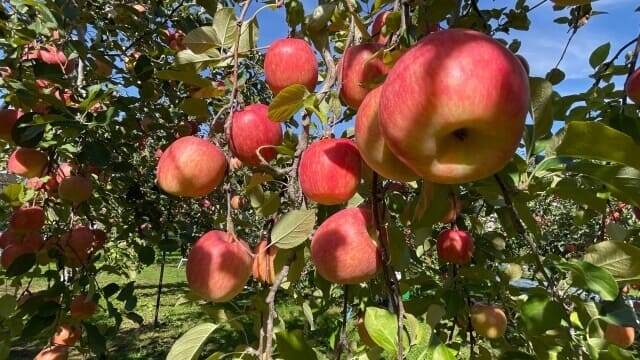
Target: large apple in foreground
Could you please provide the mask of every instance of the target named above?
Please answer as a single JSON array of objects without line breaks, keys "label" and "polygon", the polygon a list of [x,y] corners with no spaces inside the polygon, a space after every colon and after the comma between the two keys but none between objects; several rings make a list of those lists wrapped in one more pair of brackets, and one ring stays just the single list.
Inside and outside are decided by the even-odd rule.
[{"label": "large apple in foreground", "polygon": [[156,171],[158,186],[169,194],[188,197],[201,197],[213,191],[221,182],[225,174],[227,163],[224,153],[214,144],[201,138],[193,136],[186,136],[175,141],[162,153]]},{"label": "large apple in foreground", "polygon": [[400,161],[396,157],[387,146],[383,137],[380,131],[378,120],[378,111],[379,97],[381,88],[379,87],[371,91],[365,98],[358,110],[355,125],[355,136],[356,144],[363,159],[369,167],[384,177],[388,179],[404,182],[412,181],[419,178],[415,173]]},{"label": "large apple in foreground", "polygon": [[233,113],[230,135],[230,148],[233,154],[242,162],[251,165],[259,165],[261,161],[256,152],[258,151],[267,163],[276,157],[274,146],[281,145],[283,140],[282,129],[280,123],[272,121],[268,118],[268,106],[261,104],[254,104],[246,107],[242,110]]},{"label": "large apple in foreground", "polygon": [[216,302],[224,302],[230,300],[242,291],[252,272],[253,260],[250,249],[246,242],[224,231],[214,230],[208,232],[197,240],[190,252],[188,259],[186,270],[188,285],[193,292],[206,299]]},{"label": "large apple in foreground", "polygon": [[435,183],[452,184],[473,181],[492,175],[501,169],[512,157],[522,137],[529,104],[529,84],[527,75],[519,60],[505,47],[487,35],[469,29],[446,29],[432,34],[419,42],[398,60],[382,86],[379,108],[380,127],[387,144],[397,157],[420,176]]},{"label": "large apple in foreground", "polygon": [[631,75],[628,79],[625,85],[625,92],[628,98],[632,100],[635,104],[640,104],[640,69],[636,69]]},{"label": "large apple in foreground", "polygon": [[380,54],[374,58],[372,58],[376,52],[383,48],[383,45],[375,43],[368,43],[354,46],[345,50],[343,58],[338,62],[338,70],[341,81],[340,95],[346,104],[354,109],[358,109],[367,94],[370,92],[376,81],[381,82],[380,77],[387,73],[389,69],[384,63]]},{"label": "large apple in foreground", "polygon": [[616,345],[622,348],[627,348],[632,345],[635,340],[635,331],[633,327],[629,327],[621,326],[613,324],[607,324],[604,335],[605,339],[611,343]]},{"label": "large apple in foreground", "polygon": [[376,241],[372,237],[376,230],[373,224],[372,214],[370,210],[362,208],[348,208],[337,212],[325,220],[318,228],[313,236],[310,247],[310,252],[313,263],[321,276],[331,282],[338,284],[355,284],[372,279],[382,268],[381,255]]},{"label": "large apple in foreground", "polygon": [[477,304],[471,307],[471,323],[476,333],[481,336],[490,339],[495,339],[503,336],[506,330],[507,322],[506,316],[503,310],[498,307],[491,305]]},{"label": "large apple in foreground", "polygon": [[272,43],[265,55],[264,66],[265,79],[269,87],[275,94],[279,93],[282,89],[294,84],[300,84],[305,86],[310,92],[314,92],[318,77],[318,68],[316,59],[312,49],[307,42],[301,39],[291,38],[280,39]]},{"label": "large apple in foreground", "polygon": [[437,238],[437,249],[438,257],[445,262],[461,265],[468,263],[473,255],[474,247],[474,240],[468,232],[462,230],[448,229],[440,233]]},{"label": "large apple in foreground", "polygon": [[48,157],[46,153],[30,148],[19,148],[12,153],[8,161],[7,168],[10,172],[29,178],[34,177],[38,177],[42,175],[48,163]]},{"label": "large apple in foreground", "polygon": [[8,109],[0,110],[0,139],[1,139],[13,145],[12,133],[12,129],[18,120],[23,114],[20,110]]},{"label": "large apple in foreground", "polygon": [[310,199],[324,205],[335,205],[348,201],[356,193],[361,177],[362,159],[354,142],[348,139],[342,138],[338,139],[325,139],[312,143],[302,154],[299,166],[299,179],[302,192]]}]

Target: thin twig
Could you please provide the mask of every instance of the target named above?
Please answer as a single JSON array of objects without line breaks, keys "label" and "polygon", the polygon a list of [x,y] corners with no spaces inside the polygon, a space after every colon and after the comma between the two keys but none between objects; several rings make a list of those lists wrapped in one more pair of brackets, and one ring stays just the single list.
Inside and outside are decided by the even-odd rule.
[{"label": "thin twig", "polygon": [[573,28],[572,32],[569,38],[566,43],[561,55],[556,64],[553,68],[557,69],[564,57],[573,38],[577,32],[578,27],[574,27],[576,28]]},{"label": "thin twig", "polygon": [[296,258],[296,251],[291,251],[283,267],[277,276],[266,298],[266,302],[268,305],[269,310],[267,322],[267,330],[265,335],[266,339],[265,350],[262,356],[262,360],[271,360],[273,341],[273,322],[276,314],[275,307],[275,296],[280,286],[289,273],[290,267],[293,262]]},{"label": "thin twig", "polygon": [[[629,69],[625,82],[625,87],[631,76],[635,70],[637,61],[638,59],[638,55],[640,52],[640,33],[636,39],[636,45],[633,53],[629,63]],[[622,105],[626,105],[627,103],[627,97],[626,90],[623,95]]]},{"label": "thin twig", "polygon": [[334,354],[334,359],[339,360],[341,357],[343,349],[346,348],[347,343],[346,330],[346,326],[348,319],[348,289],[349,285],[345,283],[344,287],[343,302],[342,316],[343,315],[341,327],[340,332],[339,340],[336,346]]},{"label": "thin twig", "polygon": [[[600,74],[604,74],[614,63],[621,54],[629,47],[638,41],[638,38],[634,38],[619,49],[609,61],[603,64],[604,65],[598,73]],[[602,80],[602,76],[597,76],[597,78],[592,87],[592,88],[596,88]]]}]

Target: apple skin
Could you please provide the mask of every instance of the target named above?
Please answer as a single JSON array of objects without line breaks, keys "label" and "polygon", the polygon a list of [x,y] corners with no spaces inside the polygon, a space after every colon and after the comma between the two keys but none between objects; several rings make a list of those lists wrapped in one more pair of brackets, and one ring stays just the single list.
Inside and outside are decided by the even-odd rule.
[{"label": "apple skin", "polygon": [[3,249],[11,245],[17,245],[24,248],[34,252],[40,250],[43,246],[45,244],[42,235],[37,231],[25,233],[21,233],[17,232],[11,228],[4,231],[0,237],[0,249]]},{"label": "apple skin", "polygon": [[70,305],[70,310],[71,318],[75,320],[85,320],[90,318],[97,310],[97,303],[91,300],[87,300],[86,294],[79,294],[73,299]]},{"label": "apple skin", "polygon": [[471,307],[471,323],[474,329],[477,334],[488,339],[496,339],[503,336],[506,330],[507,322],[506,316],[503,310],[498,307],[490,305],[477,304]]},{"label": "apple skin", "polygon": [[91,196],[93,187],[92,181],[88,178],[81,176],[70,176],[65,178],[59,183],[58,192],[60,199],[66,200],[76,204],[78,204],[88,200]]},{"label": "apple skin", "polygon": [[[233,113],[230,135],[230,148],[234,156],[244,163],[250,165],[258,165],[262,162],[256,153],[261,146],[277,146],[282,144],[283,138],[281,124],[277,122],[271,121],[268,117],[268,106],[263,104],[254,104],[246,107],[242,110]],[[276,150],[272,147],[260,148],[260,153],[267,163],[276,157]]]},{"label": "apple skin", "polygon": [[635,331],[633,327],[627,327],[611,324],[607,324],[604,335],[605,339],[611,343],[622,348],[628,348],[634,343],[635,339]]},{"label": "apple skin", "polygon": [[45,223],[45,214],[43,209],[37,205],[32,207],[22,207],[15,210],[14,211],[10,219],[10,225],[12,230],[19,233],[24,233],[37,231],[41,230]]},{"label": "apple skin", "polygon": [[252,272],[253,259],[251,255],[251,250],[245,241],[235,237],[226,232],[218,230],[212,230],[203,235],[193,246],[190,252],[186,268],[187,280],[189,286],[193,292],[206,299],[215,302],[225,302],[230,300],[242,291]]},{"label": "apple skin", "polygon": [[274,261],[277,254],[278,248],[274,245],[267,247],[267,241],[262,239],[255,248],[255,255],[253,259],[252,272],[253,277],[258,281],[269,284],[273,284],[276,278]]},{"label": "apple skin", "polygon": [[294,84],[299,84],[303,85],[311,92],[313,92],[317,83],[318,75],[318,65],[313,50],[305,40],[293,38],[286,38],[277,40],[271,44],[265,55],[264,66],[265,79],[269,87],[275,95],[283,89]]},{"label": "apple skin", "polygon": [[54,346],[49,346],[45,348],[39,353],[35,356],[34,360],[67,360],[69,355],[69,350],[68,346],[62,345],[52,345]]},{"label": "apple skin", "polygon": [[34,177],[39,177],[43,174],[48,162],[48,157],[46,153],[30,148],[17,148],[11,155],[8,161],[7,168],[10,172],[29,178]]},{"label": "apple skin", "polygon": [[312,143],[302,154],[299,166],[299,181],[303,193],[310,199],[324,205],[336,205],[347,201],[356,193],[361,177],[362,159],[354,142],[348,139],[342,138],[338,139],[325,139]]},{"label": "apple skin", "polygon": [[238,210],[242,209],[245,205],[246,204],[246,200],[244,197],[237,195],[236,195],[232,197],[230,203],[232,209]]},{"label": "apple skin", "polygon": [[380,128],[388,146],[401,161],[423,178],[436,183],[447,184],[463,183],[480,179],[496,173],[511,159],[522,137],[529,104],[529,85],[528,78],[521,63],[506,47],[484,34],[469,29],[448,29],[431,34],[419,42],[401,57],[389,73],[381,91],[379,109]]},{"label": "apple skin", "polygon": [[381,255],[377,243],[370,235],[375,233],[371,211],[363,208],[348,208],[339,211],[328,218],[319,226],[312,238],[310,249],[311,258],[319,274],[328,281],[338,284],[356,284],[370,280],[382,269]]},{"label": "apple skin", "polygon": [[591,3],[591,0],[551,0],[555,5],[562,6],[571,6],[582,5]]},{"label": "apple skin", "polygon": [[375,41],[380,44],[385,44],[388,38],[388,35],[383,35],[382,30],[385,24],[386,18],[389,15],[390,11],[385,11],[378,14],[374,19],[371,30],[371,34],[374,40]]},{"label": "apple skin", "polygon": [[519,54],[516,54],[516,56],[521,63],[524,68],[527,75],[530,75],[530,66],[528,62],[525,57]]},{"label": "apple skin", "polygon": [[52,344],[57,345],[73,346],[79,340],[81,336],[82,330],[79,326],[72,326],[68,324],[61,324],[58,328],[55,334],[52,336],[51,341]]},{"label": "apple skin", "polygon": [[376,52],[383,48],[383,45],[375,43],[368,43],[354,46],[346,49],[343,57],[338,64],[338,73],[341,80],[340,96],[347,105],[354,109],[358,109],[365,97],[371,90],[368,86],[372,85],[373,82],[389,71],[389,69],[384,63],[381,56],[371,59]]},{"label": "apple skin", "polygon": [[12,130],[14,126],[18,120],[23,114],[20,110],[8,109],[0,110],[0,138],[10,144],[14,144],[12,137]]},{"label": "apple skin", "polygon": [[171,195],[190,197],[199,197],[207,195],[219,185],[224,177],[227,165],[226,157],[220,148],[207,140],[193,136],[187,136],[176,140],[165,150],[160,158],[156,171],[158,186]]},{"label": "apple skin", "polygon": [[94,235],[92,230],[85,226],[79,226],[62,235],[60,239],[60,244],[63,250],[65,258],[65,266],[76,268],[80,267],[88,262],[91,248],[92,248],[93,244]]},{"label": "apple skin", "polygon": [[636,104],[640,104],[640,69],[636,69],[631,75],[628,79],[625,85],[625,92],[628,98],[632,100]]},{"label": "apple skin", "polygon": [[449,229],[441,231],[437,238],[437,249],[438,257],[445,262],[461,265],[468,263],[471,259],[474,249],[474,240],[468,232],[460,230]]},{"label": "apple skin", "polygon": [[3,268],[8,269],[15,260],[19,257],[26,254],[35,252],[27,245],[23,244],[19,244],[13,243],[4,248],[0,256],[0,264]]},{"label": "apple skin", "polygon": [[415,173],[400,161],[396,157],[387,146],[379,128],[378,119],[378,111],[379,97],[381,88],[377,87],[370,92],[365,98],[358,110],[355,123],[355,141],[358,148],[363,159],[369,167],[385,178],[402,182],[408,182],[416,180],[419,178]]}]

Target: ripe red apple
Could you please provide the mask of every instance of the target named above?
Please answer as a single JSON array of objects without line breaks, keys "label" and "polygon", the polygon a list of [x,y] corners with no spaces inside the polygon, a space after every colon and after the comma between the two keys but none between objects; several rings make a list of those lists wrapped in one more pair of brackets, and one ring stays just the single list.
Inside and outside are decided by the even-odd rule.
[{"label": "ripe red apple", "polygon": [[416,180],[419,178],[416,174],[400,161],[396,157],[387,146],[384,139],[381,134],[378,122],[378,111],[379,97],[381,88],[379,87],[371,91],[365,98],[358,110],[355,125],[355,136],[356,144],[363,159],[369,167],[384,177],[388,179],[404,182]]},{"label": "ripe red apple", "polygon": [[0,264],[7,270],[15,260],[19,257],[26,254],[35,252],[28,246],[29,245],[13,243],[3,249],[0,258]]},{"label": "ripe red apple", "polygon": [[64,252],[66,266],[76,268],[86,264],[88,260],[93,243],[93,231],[89,228],[85,226],[79,226],[64,234],[60,239],[60,244]]},{"label": "ripe red apple", "polygon": [[269,87],[275,95],[283,89],[294,84],[300,84],[305,86],[310,92],[314,92],[318,77],[318,68],[316,59],[312,49],[307,42],[301,39],[291,38],[277,40],[271,44],[265,55],[264,66],[265,79]]},{"label": "ripe red apple", "polygon": [[555,5],[564,6],[574,6],[587,4],[591,3],[591,0],[551,0]]},{"label": "ripe red apple", "polygon": [[236,210],[242,209],[246,204],[246,198],[243,197],[238,195],[234,195],[231,199],[230,204],[231,208],[235,209]]},{"label": "ripe red apple", "polygon": [[401,161],[423,178],[436,183],[449,184],[469,182],[489,176],[500,170],[512,157],[522,137],[529,104],[529,90],[528,77],[518,59],[502,44],[482,33],[466,29],[448,29],[431,34],[419,42],[400,58],[389,74],[381,89],[379,112],[380,127],[388,146]]},{"label": "ripe red apple", "polygon": [[461,230],[448,229],[441,231],[437,238],[437,249],[438,257],[444,262],[462,265],[468,263],[473,255],[474,247],[474,240],[468,232]]},{"label": "ripe red apple", "polygon": [[38,55],[40,59],[44,62],[48,64],[65,66],[67,63],[67,58],[63,51],[59,50],[54,46],[48,45],[41,49],[40,48]]},{"label": "ripe red apple", "polygon": [[272,121],[268,118],[268,106],[261,104],[254,104],[244,108],[243,110],[234,112],[232,120],[230,138],[230,147],[233,154],[244,163],[251,165],[258,165],[262,162],[255,152],[259,151],[265,161],[269,162],[276,157],[276,152],[273,146],[281,145],[283,139],[282,130],[280,123]]},{"label": "ripe red apple", "polygon": [[0,110],[0,138],[10,144],[14,144],[12,137],[12,130],[14,126],[18,120],[23,114],[20,110],[8,109]]},{"label": "ripe red apple", "polygon": [[267,247],[267,241],[262,239],[255,248],[255,255],[253,259],[252,272],[253,277],[258,281],[269,284],[273,284],[276,278],[274,261],[277,254],[278,248],[274,245]]},{"label": "ripe red apple", "polygon": [[91,196],[93,185],[91,179],[81,176],[70,176],[63,179],[60,183],[58,189],[58,194],[61,199],[77,204],[88,200]]},{"label": "ripe red apple", "polygon": [[58,183],[60,183],[66,178],[72,176],[72,173],[76,171],[76,166],[70,163],[66,162],[65,163],[61,163],[56,170],[55,174],[55,178]]},{"label": "ripe red apple", "polygon": [[338,139],[325,139],[312,143],[302,154],[299,166],[299,180],[302,192],[310,199],[324,205],[336,205],[347,201],[356,193],[361,177],[361,157],[357,148],[353,141],[343,138]]},{"label": "ripe red apple", "polygon": [[178,52],[179,51],[186,49],[185,45],[183,43],[184,38],[186,34],[181,30],[170,29],[165,31],[166,36],[165,44],[174,51]]},{"label": "ripe red apple", "polygon": [[212,230],[207,233],[197,240],[189,254],[186,270],[188,284],[193,292],[206,299],[216,302],[225,302],[230,300],[242,291],[251,274],[253,261],[250,249],[246,242],[224,231]]},{"label": "ripe red apple", "polygon": [[52,336],[51,341],[52,344],[57,345],[73,346],[80,339],[82,330],[79,326],[72,326],[68,324],[61,324],[58,328],[55,334]]},{"label": "ripe red apple", "polygon": [[501,308],[491,305],[475,304],[471,309],[471,323],[476,333],[481,336],[490,339],[495,339],[503,336],[506,330],[507,320],[505,313]]},{"label": "ripe red apple", "polygon": [[75,320],[85,320],[91,317],[97,310],[97,303],[91,299],[87,299],[86,294],[78,294],[72,301],[70,305],[70,310],[71,318]]},{"label": "ripe red apple", "polygon": [[227,163],[224,153],[214,144],[204,139],[193,136],[187,136],[176,140],[165,150],[159,160],[156,172],[158,185],[166,192],[176,196],[197,197],[205,196],[214,190],[221,182],[225,174]]},{"label": "ripe red apple", "polygon": [[374,86],[376,81],[381,83],[381,77],[390,70],[384,63],[381,54],[372,59],[372,56],[378,51],[383,48],[383,45],[375,43],[368,43],[354,46],[345,50],[343,58],[339,61],[338,68],[338,72],[342,82],[340,90],[340,95],[346,104],[354,109],[358,109],[365,97]]},{"label": "ripe red apple", "polygon": [[348,208],[337,212],[328,218],[319,226],[312,239],[310,249],[311,258],[317,270],[321,276],[331,282],[339,284],[355,284],[372,279],[382,268],[381,255],[376,241],[372,236],[375,232],[371,211],[363,208]]},{"label": "ripe red apple", "polygon": [[11,155],[8,162],[7,167],[9,171],[22,176],[30,178],[33,177],[38,177],[42,175],[48,163],[48,157],[46,153],[30,148],[17,148]]},{"label": "ripe red apple", "polygon": [[628,79],[625,85],[625,92],[628,98],[632,100],[635,104],[640,104],[640,69],[636,69],[631,75]]},{"label": "ripe red apple", "polygon": [[605,339],[611,343],[618,346],[622,348],[627,348],[632,345],[635,340],[635,331],[633,327],[627,327],[611,324],[607,324],[604,335]]},{"label": "ripe red apple", "polygon": [[23,233],[17,232],[11,228],[5,230],[0,237],[0,249],[3,249],[11,245],[16,245],[25,248],[29,250],[36,251],[40,249],[44,244],[41,234],[36,231],[32,232]]},{"label": "ripe red apple", "polygon": [[381,44],[385,44],[389,36],[390,35],[383,35],[382,30],[385,24],[387,16],[389,15],[390,11],[383,11],[376,16],[373,21],[371,30],[371,34],[375,42]]},{"label": "ripe red apple", "polygon": [[54,345],[52,346],[48,346],[41,351],[41,352],[37,354],[34,360],[67,360],[69,355],[69,350],[68,346],[60,345]]},{"label": "ripe red apple", "polygon": [[519,54],[516,54],[517,59],[518,59],[524,68],[527,75],[531,74],[530,73],[530,67],[528,62],[525,57]]},{"label": "ripe red apple", "polygon": [[29,232],[40,231],[44,225],[45,221],[45,214],[43,209],[37,205],[32,207],[22,207],[15,210],[14,211],[10,219],[10,225],[12,230],[19,233],[25,233]]}]

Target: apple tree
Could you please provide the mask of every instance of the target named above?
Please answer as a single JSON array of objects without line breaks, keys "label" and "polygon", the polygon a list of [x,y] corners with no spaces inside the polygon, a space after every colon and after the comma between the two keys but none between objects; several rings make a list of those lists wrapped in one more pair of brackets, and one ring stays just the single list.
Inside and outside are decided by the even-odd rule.
[{"label": "apple tree", "polygon": [[[0,358],[7,358],[15,340],[40,339],[43,350],[36,358],[66,359],[72,347],[86,356],[108,357],[108,343],[126,319],[142,324],[131,274],[172,250],[187,255],[185,299],[199,305],[212,319],[189,330],[167,352],[167,359],[227,358],[490,359],[634,359],[640,352],[635,337],[639,323],[626,287],[640,282],[638,220],[640,201],[640,111],[640,72],[636,68],[640,44],[635,33],[617,50],[606,42],[585,56],[592,67],[590,86],[570,93],[558,91],[566,76],[557,64],[547,69],[544,77],[532,75],[518,35],[530,30],[535,12],[553,10],[556,23],[567,26],[571,38],[588,27],[591,16],[606,16],[608,2],[587,0],[519,1],[502,4],[473,0],[429,1],[254,1],[41,1],[11,0],[0,5],[0,70],[2,171],[20,177],[2,188],[1,282],[7,290],[0,297]],[[212,349],[205,344],[223,326],[243,334],[241,341]],[[285,317],[279,304],[293,304],[295,321]],[[122,276],[123,282],[101,282],[103,274]],[[33,281],[47,284],[44,289],[32,290]],[[265,36],[276,37],[265,47],[261,41]],[[625,3],[629,14],[640,9]]]}]

